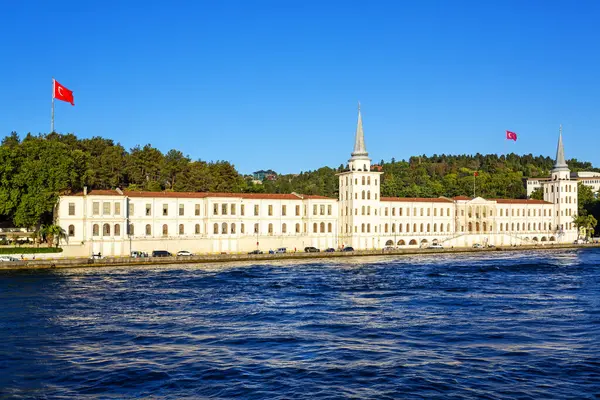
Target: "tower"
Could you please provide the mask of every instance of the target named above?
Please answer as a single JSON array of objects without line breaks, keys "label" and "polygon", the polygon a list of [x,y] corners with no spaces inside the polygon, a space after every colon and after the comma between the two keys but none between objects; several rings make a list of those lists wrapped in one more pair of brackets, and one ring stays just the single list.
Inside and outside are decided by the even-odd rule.
[{"label": "tower", "polygon": [[564,149],[562,137],[562,126],[559,127],[559,135],[555,163],[551,173],[551,180],[545,183],[543,187],[544,200],[553,203],[552,228],[551,230],[557,234],[559,241],[569,241],[577,238],[577,230],[573,221],[578,209],[577,180],[571,180],[570,171],[566,162],[564,154]]},{"label": "tower", "polygon": [[339,245],[351,246],[357,249],[370,249],[380,247],[379,238],[379,229],[380,176],[383,172],[371,171],[371,160],[366,149],[360,107],[360,102],[358,108],[358,118],[355,136],[354,148],[348,163],[348,168],[343,172],[338,174],[339,178]]}]

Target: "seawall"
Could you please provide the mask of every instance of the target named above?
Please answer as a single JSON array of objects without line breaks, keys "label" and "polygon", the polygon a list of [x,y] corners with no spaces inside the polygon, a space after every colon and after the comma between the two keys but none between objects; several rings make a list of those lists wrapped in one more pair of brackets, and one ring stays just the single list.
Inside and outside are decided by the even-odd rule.
[{"label": "seawall", "polygon": [[126,257],[95,259],[82,258],[62,259],[31,260],[12,262],[0,262],[0,270],[18,270],[62,268],[101,267],[151,265],[186,264],[219,263],[257,261],[271,261],[297,259],[320,259],[354,257],[395,256],[425,255],[434,254],[475,253],[483,254],[503,252],[542,251],[546,250],[571,249],[600,248],[600,244],[577,245],[573,244],[555,244],[553,245],[506,247],[500,247],[480,249],[466,248],[432,249],[405,249],[383,250],[366,250],[350,252],[314,253],[306,253],[302,252],[278,254],[225,254],[199,255],[184,257],[164,257],[134,258]]}]

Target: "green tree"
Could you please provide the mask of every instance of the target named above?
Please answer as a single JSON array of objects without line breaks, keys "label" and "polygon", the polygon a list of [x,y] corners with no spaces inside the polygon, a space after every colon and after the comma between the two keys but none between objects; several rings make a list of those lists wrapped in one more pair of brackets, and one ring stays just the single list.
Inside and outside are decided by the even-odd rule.
[{"label": "green tree", "polygon": [[543,191],[541,187],[538,187],[533,190],[530,196],[530,199],[543,200]]}]

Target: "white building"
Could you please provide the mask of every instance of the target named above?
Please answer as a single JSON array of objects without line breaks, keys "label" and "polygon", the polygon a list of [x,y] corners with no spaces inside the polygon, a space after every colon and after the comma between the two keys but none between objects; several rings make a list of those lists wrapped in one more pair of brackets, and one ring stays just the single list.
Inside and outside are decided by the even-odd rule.
[{"label": "white building", "polygon": [[105,255],[127,255],[134,250],[141,251],[166,250],[172,252],[187,250],[200,253],[245,252],[260,249],[264,251],[281,247],[300,251],[309,245],[322,249],[349,246],[359,249],[379,249],[387,246],[414,247],[438,243],[448,247],[470,246],[474,244],[515,245],[558,242],[572,242],[578,235],[572,219],[577,210],[577,180],[572,179],[564,158],[564,151],[560,132],[555,165],[551,177],[540,184],[544,191],[544,200],[467,198],[398,198],[380,197],[381,172],[373,171],[365,144],[361,113],[359,109],[354,148],[346,171],[339,173],[339,199],[297,194],[264,194],[145,192],[113,190],[96,190],[60,197],[55,210],[56,222],[68,233],[68,243],[63,246],[66,256],[84,256],[99,252]]}]

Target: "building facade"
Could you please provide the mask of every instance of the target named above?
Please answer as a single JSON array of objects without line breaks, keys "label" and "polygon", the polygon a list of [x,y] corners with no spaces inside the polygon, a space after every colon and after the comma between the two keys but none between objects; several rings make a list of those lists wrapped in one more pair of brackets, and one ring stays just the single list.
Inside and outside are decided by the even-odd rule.
[{"label": "building facade", "polygon": [[167,250],[173,253],[184,250],[200,253],[226,253],[273,249],[285,247],[290,251],[301,251],[308,246],[337,249],[347,246],[357,249],[378,249],[386,247],[422,247],[437,243],[449,247],[471,246],[477,243],[484,245],[515,245],[569,242],[577,239],[577,230],[572,221],[577,209],[577,180],[573,180],[565,162],[561,131],[559,137],[556,160],[551,177],[541,183],[545,200],[511,199],[490,199],[461,197],[449,198],[400,198],[382,197],[380,192],[382,172],[373,168],[365,144],[361,112],[359,108],[354,148],[346,170],[339,174],[339,195],[337,199],[293,193],[287,194],[186,193],[178,192],[146,192],[114,190],[96,190],[60,197],[55,210],[55,221],[67,232],[68,240],[63,246],[65,256],[87,256],[93,253],[122,257],[133,251]]}]

